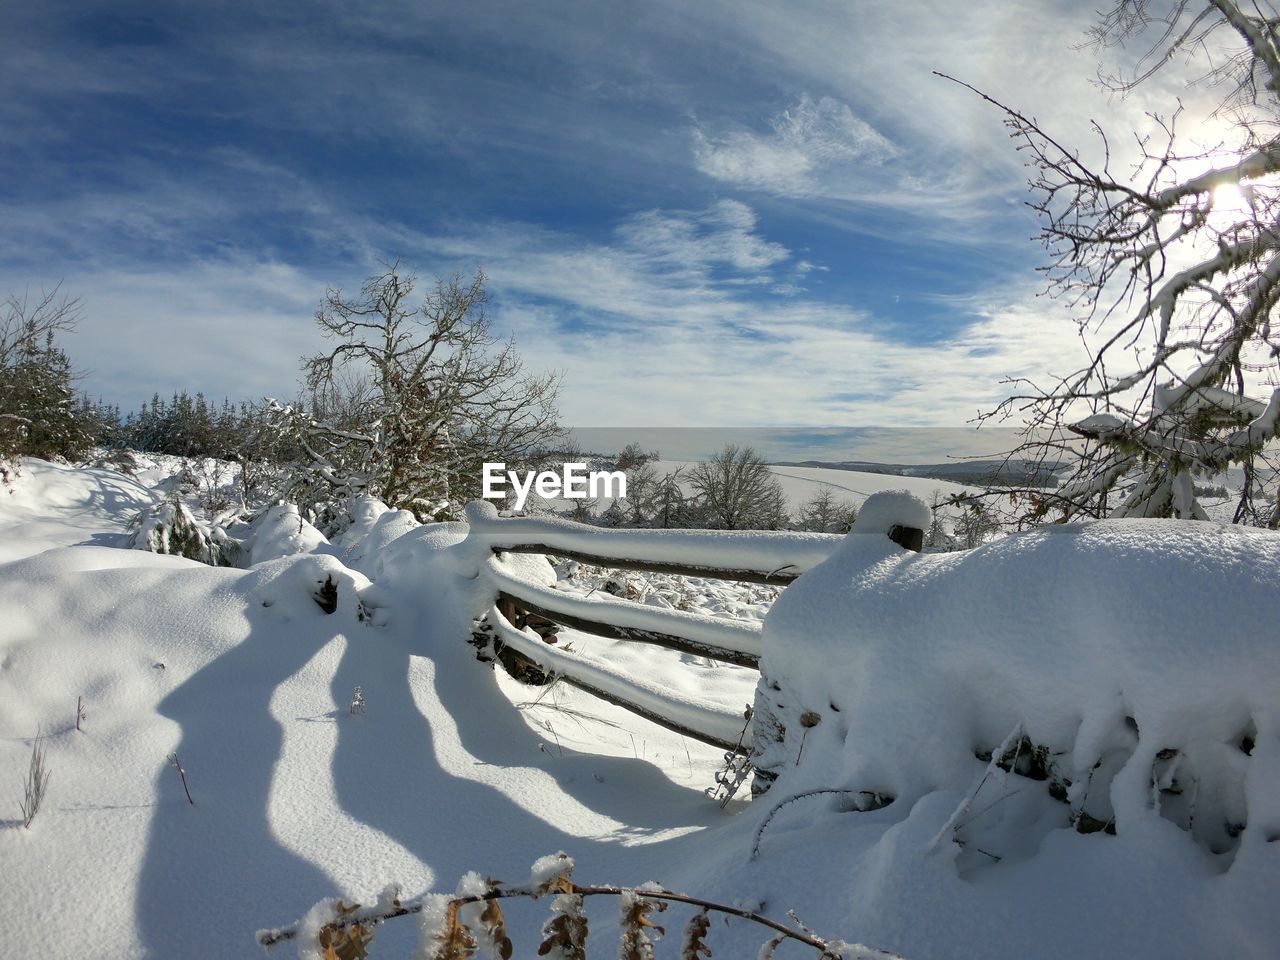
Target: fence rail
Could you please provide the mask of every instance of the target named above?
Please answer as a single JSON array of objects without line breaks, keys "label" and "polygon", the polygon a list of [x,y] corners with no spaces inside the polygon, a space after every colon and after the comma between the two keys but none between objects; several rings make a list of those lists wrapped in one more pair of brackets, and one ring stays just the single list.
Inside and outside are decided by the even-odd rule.
[{"label": "fence rail", "polygon": [[[761,627],[754,623],[648,606],[611,597],[582,597],[523,578],[503,558],[503,554],[544,554],[612,568],[785,586],[829,556],[844,539],[839,535],[776,531],[606,529],[555,518],[500,518],[490,503],[474,503],[468,508],[469,538],[490,555],[478,571],[492,591],[492,605],[484,618],[500,659],[534,667],[533,677],[552,676],[672,730],[729,751],[746,752],[751,748],[750,721],[743,715],[684,700],[640,678],[614,671],[556,646],[555,630],[562,626],[596,637],[653,645],[757,670],[761,653]],[[908,549],[920,549],[922,530],[894,527],[889,536]],[[537,637],[525,631],[534,626]]]},{"label": "fence rail", "polygon": [[842,539],[840,535],[784,531],[761,531],[605,528],[581,524],[558,518],[500,518],[491,503],[475,502],[466,509],[472,536],[498,551],[552,554],[604,566],[782,585],[826,559]]},{"label": "fence rail", "polygon": [[532,661],[545,672],[568,684],[673,731],[726,750],[746,751],[751,743],[746,716],[713,709],[690,700],[679,700],[668,691],[630,675],[614,671],[566,652],[516,628],[495,605],[488,612],[486,619],[495,632],[499,642]]},{"label": "fence rail", "polygon": [[519,577],[507,568],[499,556],[488,562],[486,572],[498,592],[499,598],[544,619],[594,635],[652,644],[741,666],[757,667],[761,650],[761,632],[758,624],[708,616],[684,611],[660,609],[610,597],[586,598],[544,586]]}]

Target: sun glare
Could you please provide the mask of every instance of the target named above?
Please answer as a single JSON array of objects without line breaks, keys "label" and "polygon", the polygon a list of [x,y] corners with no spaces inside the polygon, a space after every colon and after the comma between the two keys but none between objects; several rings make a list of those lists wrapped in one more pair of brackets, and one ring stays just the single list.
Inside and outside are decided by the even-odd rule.
[{"label": "sun glare", "polygon": [[1250,216],[1252,211],[1248,200],[1238,184],[1230,183],[1223,183],[1214,188],[1213,195],[1213,209],[1212,218],[1224,225],[1235,223]]}]

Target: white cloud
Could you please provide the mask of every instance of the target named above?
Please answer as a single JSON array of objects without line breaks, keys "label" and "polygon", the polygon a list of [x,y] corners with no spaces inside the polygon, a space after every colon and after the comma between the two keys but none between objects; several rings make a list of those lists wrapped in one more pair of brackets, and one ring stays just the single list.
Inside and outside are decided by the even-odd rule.
[{"label": "white cloud", "polygon": [[789,251],[780,244],[766,240],[757,233],[757,215],[748,205],[736,200],[720,200],[707,210],[694,213],[656,210],[636,214],[622,224],[616,232],[625,247],[654,260],[704,270],[712,265],[723,264],[740,271],[751,273],[764,270],[790,257]]},{"label": "white cloud", "polygon": [[[1026,289],[952,306],[974,321],[938,343],[910,344],[859,305],[823,302],[797,281],[817,270],[762,234],[754,210],[738,201],[723,201],[698,211],[651,210],[629,216],[602,242],[519,222],[499,222],[431,234],[355,218],[347,228],[365,250],[396,250],[428,275],[485,267],[496,333],[513,330],[531,367],[559,369],[565,376],[562,411],[570,424],[611,426],[843,424],[913,426],[957,425],[1002,399],[1001,377],[1065,369],[1077,347],[1072,323],[1051,317]],[[66,272],[66,289],[84,295],[86,320],[68,345],[74,361],[92,372],[84,387],[132,407],[155,391],[202,390],[213,398],[291,394],[301,358],[321,346],[310,318],[326,284],[351,285],[377,266],[373,261],[299,267],[268,257],[228,255],[144,266],[112,260]]]},{"label": "white cloud", "polygon": [[[723,222],[714,209],[701,212],[654,211],[629,219],[608,243],[585,243],[575,237],[512,222],[441,236],[403,236],[403,243],[421,251],[420,261],[443,257],[446,270],[482,260],[494,295],[494,322],[515,331],[522,355],[534,366],[560,369],[565,375],[562,407],[569,423],[594,426],[851,424],[897,426],[956,426],[993,407],[1007,394],[1002,378],[1066,370],[1082,356],[1073,323],[1028,286],[988,293],[951,307],[959,319],[954,334],[926,343],[908,342],[864,307],[820,301],[789,277],[800,272],[780,259],[774,265],[785,272],[768,292],[709,274],[710,264],[732,262],[725,250],[703,240],[687,241],[685,226]],[[688,261],[650,254],[672,236]],[[679,226],[654,230],[649,226],[670,220]],[[768,243],[751,230],[752,243]]]},{"label": "white cloud", "polygon": [[792,106],[771,118],[769,134],[739,128],[716,134],[701,128],[694,129],[694,155],[697,168],[708,176],[736,185],[762,189],[788,196],[809,196],[823,192],[822,177],[835,169],[853,164],[875,165],[898,154],[898,148],[846,105],[826,96],[815,101],[806,93]]}]

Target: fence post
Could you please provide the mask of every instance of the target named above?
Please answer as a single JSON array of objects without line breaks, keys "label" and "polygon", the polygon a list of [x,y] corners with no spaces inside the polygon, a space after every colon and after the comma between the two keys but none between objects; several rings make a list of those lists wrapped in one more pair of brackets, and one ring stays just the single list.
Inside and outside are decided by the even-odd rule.
[{"label": "fence post", "polygon": [[906,549],[915,552],[921,552],[923,548],[924,536],[924,531],[919,528],[895,524],[890,528],[888,535],[891,540]]}]

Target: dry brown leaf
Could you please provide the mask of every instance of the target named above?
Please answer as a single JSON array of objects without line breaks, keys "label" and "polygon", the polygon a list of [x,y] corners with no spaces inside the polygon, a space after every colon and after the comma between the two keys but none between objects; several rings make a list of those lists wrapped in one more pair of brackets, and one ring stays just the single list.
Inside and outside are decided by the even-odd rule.
[{"label": "dry brown leaf", "polygon": [[710,928],[710,920],[708,910],[704,908],[692,916],[685,928],[681,952],[679,960],[701,960],[712,955],[712,949],[704,942]]},{"label": "dry brown leaf", "polygon": [[[665,928],[653,922],[647,915],[654,911],[663,912],[667,906],[665,902],[647,899],[634,890],[621,897],[621,932],[619,956],[622,960],[654,960],[653,940],[665,934]],[[655,931],[651,937],[649,930]]]},{"label": "dry brown leaf", "polygon": [[324,953],[324,960],[368,960],[368,948],[373,938],[374,925],[370,924],[353,924],[346,926],[340,925],[342,921],[360,909],[360,904],[356,903],[348,906],[340,899],[335,906],[338,922],[322,928],[318,936],[318,942]]},{"label": "dry brown leaf", "polygon": [[431,960],[468,960],[475,955],[477,945],[468,927],[458,919],[459,904],[451,901],[447,911],[445,927],[436,937],[436,944]]},{"label": "dry brown leaf", "polygon": [[495,946],[500,957],[504,960],[510,960],[513,953],[513,947],[506,930],[504,916],[498,901],[496,899],[488,901],[480,918],[487,939]]},{"label": "dry brown leaf", "polygon": [[538,949],[538,956],[548,956],[555,960],[586,960],[586,944],[588,932],[588,922],[583,909],[583,899],[580,895],[564,893],[556,897],[552,902],[553,916],[544,923],[542,930],[543,940]]}]

